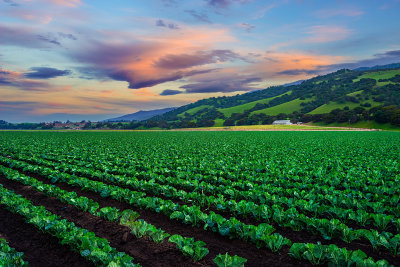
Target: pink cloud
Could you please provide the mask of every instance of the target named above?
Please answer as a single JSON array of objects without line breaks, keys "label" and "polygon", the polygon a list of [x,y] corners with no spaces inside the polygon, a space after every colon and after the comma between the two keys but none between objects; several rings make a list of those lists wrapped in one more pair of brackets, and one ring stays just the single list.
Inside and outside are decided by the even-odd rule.
[{"label": "pink cloud", "polygon": [[47,0],[50,1],[52,3],[63,6],[68,7],[75,7],[82,4],[81,0]]},{"label": "pink cloud", "polygon": [[290,52],[266,52],[257,63],[253,64],[242,70],[244,72],[253,73],[261,77],[271,84],[280,84],[289,81],[309,78],[318,74],[326,67],[336,63],[343,62],[344,58],[339,56],[333,56],[292,51]]},{"label": "pink cloud", "polygon": [[40,12],[33,12],[32,10],[20,8],[18,9],[14,9],[7,12],[7,16],[12,16],[21,19],[31,21],[38,22],[42,24],[46,24],[50,23],[53,19],[53,16],[48,14],[44,14]]},{"label": "pink cloud", "polygon": [[310,35],[309,37],[305,38],[304,42],[313,43],[325,43],[335,41],[342,40],[346,38],[350,35],[351,31],[350,29],[344,27],[338,26],[320,25],[316,25],[318,26],[314,26],[310,27],[306,33]]},{"label": "pink cloud", "polygon": [[26,91],[30,91],[43,92],[50,90],[54,91],[59,90],[65,90],[65,87],[57,87],[52,88],[52,87],[48,82],[44,81],[39,81],[32,79],[24,79],[24,73],[20,72],[12,71],[4,69],[0,69],[0,87],[10,87],[15,88]]},{"label": "pink cloud", "polygon": [[[85,45],[81,44],[72,51],[72,56],[78,61],[87,65],[88,73],[95,73],[100,77],[121,81],[125,81],[129,83],[129,88],[138,89],[149,87],[168,82],[175,81],[209,71],[211,64],[217,64],[233,60],[239,56],[229,50],[223,50],[213,49],[218,42],[235,41],[226,29],[220,29],[199,27],[188,29],[184,28],[178,33],[160,34],[156,36],[136,36],[126,32],[98,32],[96,40],[89,42]],[[213,37],[218,35],[218,39]]]},{"label": "pink cloud", "polygon": [[345,8],[347,9],[325,9],[315,12],[315,15],[319,18],[328,18],[337,16],[356,17],[360,16],[364,14],[364,12],[360,10],[349,8]]}]

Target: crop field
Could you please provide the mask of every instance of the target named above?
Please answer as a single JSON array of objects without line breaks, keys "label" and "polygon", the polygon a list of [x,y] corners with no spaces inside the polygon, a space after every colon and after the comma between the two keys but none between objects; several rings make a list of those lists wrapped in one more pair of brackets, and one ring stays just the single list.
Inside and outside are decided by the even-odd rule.
[{"label": "crop field", "polygon": [[0,266],[301,266],[400,266],[400,133],[392,132],[185,132],[27,132],[0,131]]}]

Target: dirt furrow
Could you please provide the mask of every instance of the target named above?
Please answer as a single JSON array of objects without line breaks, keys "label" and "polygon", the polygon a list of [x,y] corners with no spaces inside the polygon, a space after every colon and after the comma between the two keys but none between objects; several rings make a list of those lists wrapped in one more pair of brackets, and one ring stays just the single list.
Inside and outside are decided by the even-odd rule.
[{"label": "dirt furrow", "polygon": [[93,264],[85,259],[77,253],[73,251],[67,246],[59,244],[58,239],[49,234],[43,233],[32,225],[25,222],[23,217],[17,214],[12,213],[5,209],[5,206],[0,205],[0,228],[1,236],[7,240],[10,246],[14,248],[18,251],[24,253],[24,259],[33,267],[58,266],[66,266],[70,267],[74,266],[79,267],[94,266]]},{"label": "dirt furrow", "polygon": [[[246,266],[312,266],[306,262],[301,262],[292,258],[288,254],[289,248],[284,248],[278,253],[274,253],[264,248],[258,249],[255,245],[235,239],[231,240],[220,235],[209,231],[204,231],[203,229],[183,224],[177,221],[171,220],[168,216],[147,210],[136,209],[128,204],[117,201],[110,198],[104,198],[95,193],[82,190],[64,183],[57,182],[56,185],[65,190],[75,192],[80,196],[85,196],[98,202],[101,208],[109,206],[118,208],[119,210],[132,209],[138,211],[142,219],[162,229],[171,234],[178,234],[187,237],[193,237],[197,240],[205,241],[210,252],[203,261],[209,265],[213,265],[212,260],[219,254],[224,254],[227,252],[231,255],[237,255],[248,259]],[[43,182],[50,184],[50,180],[45,177],[32,173],[20,171],[20,173],[33,177]]]},{"label": "dirt furrow", "polygon": [[[325,240],[320,236],[309,233],[305,230],[299,231],[295,231],[288,227],[281,227],[273,222],[271,224],[276,228],[276,232],[280,233],[283,236],[290,239],[293,243],[315,243],[319,242],[325,245],[334,244],[342,248],[346,248],[350,250],[355,250],[360,249],[375,260],[385,259],[392,263],[400,262],[399,256],[395,257],[388,251],[382,248],[378,250],[374,250],[370,242],[364,239],[356,240],[349,244],[337,238],[330,240]],[[143,216],[150,216],[152,219],[143,219],[155,225],[160,224],[159,220],[170,220],[169,217],[146,210],[140,210],[140,214],[145,213]],[[261,223],[250,216],[246,218],[241,217],[228,212],[223,212],[219,211],[212,207],[211,210],[222,215],[227,218],[231,217],[235,217],[245,223],[250,224],[257,225]],[[19,171],[38,179],[45,178],[33,173],[25,172]],[[162,216],[164,219],[157,219],[156,223],[152,223],[153,218],[153,214]],[[100,203],[98,199],[103,199],[98,194],[89,192],[92,194],[92,198],[96,198],[96,201]],[[124,205],[124,209],[133,208],[129,205],[115,201],[115,206],[117,207],[118,203]],[[169,199],[182,205],[187,203],[169,198],[160,197],[164,199]],[[221,236],[214,233],[210,233],[216,236],[216,238],[221,238]],[[48,179],[44,179],[43,182],[50,183]],[[179,231],[179,228],[173,227],[174,231]],[[113,183],[102,182],[106,184],[111,184]],[[203,209],[204,212],[209,212],[210,210],[207,211]],[[200,230],[197,228],[190,228],[193,229]],[[165,230],[164,227],[158,226]],[[182,227],[181,223],[178,227]],[[120,186],[123,188],[130,188]],[[199,239],[201,240],[206,241],[200,238]],[[109,199],[113,201],[115,200]]]},{"label": "dirt furrow", "polygon": [[74,206],[62,203],[58,199],[47,197],[44,193],[35,191],[32,187],[23,185],[23,184],[0,177],[0,182],[5,187],[12,190],[28,199],[35,205],[39,205],[43,206],[49,211],[75,223],[79,227],[81,227],[93,232],[98,236],[107,239],[113,247],[130,255],[143,266],[201,266],[202,264],[193,262],[189,257],[183,256],[181,252],[175,248],[174,244],[166,242],[157,244],[150,240],[145,238],[137,239],[131,234],[128,228],[117,223],[108,221],[79,210]]}]

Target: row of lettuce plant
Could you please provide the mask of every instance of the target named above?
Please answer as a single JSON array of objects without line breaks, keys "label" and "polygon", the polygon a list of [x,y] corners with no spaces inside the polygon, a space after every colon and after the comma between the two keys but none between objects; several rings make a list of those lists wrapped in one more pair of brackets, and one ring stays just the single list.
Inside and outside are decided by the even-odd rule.
[{"label": "row of lettuce plant", "polygon": [[[43,193],[50,197],[54,197],[64,203],[72,205],[81,210],[89,213],[95,216],[101,217],[112,222],[119,221],[121,225],[127,226],[137,238],[147,237],[156,243],[161,243],[170,235],[163,230],[158,228],[142,219],[137,220],[140,215],[136,212],[129,209],[122,211],[114,207],[104,207],[100,209],[98,203],[87,197],[78,197],[76,193],[64,190],[54,185],[46,184],[32,177],[26,176],[14,170],[0,166],[0,174],[4,175],[7,179],[19,182],[25,185],[29,185],[35,190]],[[189,247],[193,247],[194,252],[193,256],[186,253],[182,253],[186,256],[190,256],[195,260],[201,260],[204,256],[208,254],[208,249],[203,246],[207,245],[201,241],[197,241]],[[190,240],[190,238],[180,237],[185,240]],[[199,254],[199,250],[201,250],[202,254]],[[170,238],[168,242],[172,242]]]},{"label": "row of lettuce plant", "polygon": [[[190,180],[177,178],[167,177],[152,174],[146,180],[152,181],[152,185],[159,185],[161,189],[161,193],[170,196],[178,191],[175,187],[187,190],[197,190],[202,189],[201,194],[196,192],[191,192],[190,195],[195,201],[199,199],[198,203],[204,203],[204,193],[213,194],[221,194],[227,198],[235,200],[245,200],[272,205],[280,205],[308,212],[314,214],[314,217],[321,216],[326,216],[333,219],[339,219],[345,223],[351,221],[364,227],[367,225],[375,225],[380,230],[385,230],[387,225],[380,223],[383,221],[397,225],[400,225],[400,219],[396,217],[400,214],[400,206],[393,208],[384,205],[384,203],[371,203],[366,200],[351,199],[344,193],[334,196],[324,195],[325,201],[329,201],[330,205],[324,205],[319,203],[317,198],[306,201],[297,192],[293,192],[294,198],[289,198],[269,193],[264,189],[259,189],[255,188],[248,191],[241,191],[229,186],[222,186],[216,187],[206,183],[199,184]],[[37,163],[56,168],[62,171],[68,172],[80,175],[92,177],[98,180],[106,180],[126,186],[132,186],[132,180],[139,180],[133,177],[120,176],[97,172],[93,172],[93,170],[65,164],[55,164],[53,162],[32,158],[23,157],[22,159],[30,162]],[[393,204],[398,202],[399,195],[392,198]],[[397,215],[396,216],[383,214],[386,210]],[[367,213],[368,207],[372,208],[374,213]],[[356,210],[348,208],[355,205],[357,206]],[[167,183],[166,187],[160,185]]]},{"label": "row of lettuce plant", "polygon": [[[320,174],[316,177],[312,177],[314,178],[307,183],[303,179],[296,180],[293,185],[297,188],[301,187],[303,190],[299,193],[311,191],[322,196],[337,191],[340,193],[344,191],[347,195],[351,195],[351,198],[356,199],[367,199],[370,203],[372,198],[380,202],[388,202],[387,204],[395,203],[394,206],[397,206],[397,202],[394,201],[392,197],[398,200],[399,196],[391,193],[396,192],[395,188],[397,184],[393,181],[385,181],[383,194],[377,194],[380,192],[375,185],[372,191],[365,195],[363,194],[363,190],[355,191],[354,188],[348,188],[345,190],[337,190],[330,186],[322,186],[315,188],[315,183],[319,184],[332,179],[327,179]],[[216,177],[207,182],[211,184],[214,181],[218,182],[218,185],[225,184],[234,187],[239,187],[239,189],[253,189],[258,187],[261,189],[267,189],[272,193],[276,190],[281,190],[284,195],[292,196],[293,194],[292,190],[285,189],[285,185],[291,184],[290,179],[279,179],[279,185],[276,178],[275,182],[263,179],[262,184],[255,184],[251,182],[251,176],[241,182],[232,182],[231,180],[220,177]],[[54,158],[49,159],[61,162],[69,162],[74,164],[72,165],[83,165],[92,167],[93,163],[82,162],[75,160],[71,161],[68,157],[69,156],[59,155]],[[110,171],[106,166],[105,162],[100,165],[102,171],[114,173],[123,173],[128,175],[132,175],[132,173],[122,169],[115,168]],[[150,173],[158,174],[157,167],[156,165],[152,170],[137,172],[133,172],[137,176],[141,176]],[[180,173],[175,177],[185,177],[186,179],[190,178],[187,173],[178,172]],[[202,180],[202,175],[190,173],[190,176],[196,176],[197,181]],[[172,176],[173,170],[168,170],[164,175]],[[49,158],[47,155],[39,154],[40,158]],[[36,154],[29,153],[30,157]],[[360,205],[355,202],[353,200],[353,204]],[[377,209],[377,206],[372,208]],[[322,191],[318,192],[320,188]],[[75,158],[79,156],[74,156]]]},{"label": "row of lettuce plant", "polygon": [[[253,162],[250,166],[242,165],[239,172],[236,165],[221,165],[213,161],[208,163],[213,164],[211,168],[207,168],[209,164],[199,165],[192,159],[186,160],[183,165],[193,173],[224,177],[231,181],[239,177],[245,180],[250,180],[257,179],[258,175],[280,176],[284,176],[285,173],[290,174],[291,178],[303,183],[310,182],[310,187],[315,180],[321,179],[320,183],[332,186],[338,186],[356,190],[365,191],[365,189],[371,189],[373,193],[382,186],[386,193],[392,195],[390,192],[395,193],[398,188],[397,184],[393,179],[391,186],[387,186],[387,178],[383,184],[380,179],[373,179],[367,183],[360,183],[352,181],[343,184],[343,179],[349,181],[349,175],[359,170],[347,166],[344,162],[337,161],[335,162],[328,158],[328,164],[323,164],[324,167],[335,168],[339,168],[334,173],[333,179],[326,179],[328,171],[321,168],[309,168],[309,163],[301,162],[297,161],[287,169],[273,168],[280,163],[272,161],[268,161],[268,166],[259,166],[259,161]],[[183,170],[182,166],[177,166],[176,161],[166,153],[157,153],[162,160],[163,165],[155,163],[152,158],[143,157],[137,149],[127,151],[125,146],[124,153],[125,157],[121,157],[116,153],[98,154],[94,157],[92,151],[101,149],[101,147],[93,147],[93,143],[89,152],[86,147],[83,150],[76,146],[72,147],[75,154],[67,153],[67,157],[73,159],[77,159],[81,161],[88,161],[88,164],[94,167],[95,165],[106,166],[108,172],[120,171],[119,167],[125,169],[148,172],[154,170],[161,174],[167,174],[171,176],[178,175]],[[14,152],[31,151],[43,151],[45,143],[41,142],[26,144],[22,147],[18,144],[11,144],[8,148]],[[380,167],[385,169],[383,174],[387,177],[389,173],[393,178],[398,170],[396,164],[388,164]],[[54,152],[54,146],[47,146],[48,152],[41,155],[45,158],[49,158],[48,155],[61,156]],[[268,181],[281,185],[281,178]],[[65,154],[65,147],[58,146],[60,153]],[[260,177],[260,182],[265,182],[265,177]],[[380,173],[372,173],[372,177],[374,178]],[[339,170],[342,169],[350,169],[345,173]],[[112,151],[113,145],[109,142],[110,151]],[[376,194],[375,198],[385,194]],[[152,164],[147,164],[150,159]],[[364,178],[368,173],[363,173]],[[319,159],[318,163],[324,162]],[[279,171],[276,174],[273,170]],[[344,160],[349,160],[345,156]],[[254,171],[249,174],[248,171]]]},{"label": "row of lettuce plant", "polygon": [[[376,227],[380,230],[385,230],[389,223],[391,223],[400,229],[400,219],[392,215],[382,214],[380,210],[378,214],[367,212],[361,208],[355,211],[351,209],[344,209],[336,206],[320,205],[314,200],[306,201],[302,199],[295,200],[281,197],[280,198],[275,195],[270,195],[264,191],[255,190],[247,191],[237,191],[233,188],[221,186],[217,188],[203,184],[199,186],[191,185],[192,189],[200,188],[203,192],[195,192],[185,193],[186,191],[175,189],[190,182],[188,180],[176,178],[166,178],[162,177],[163,180],[168,180],[169,185],[163,185],[156,182],[160,178],[155,176],[148,182],[131,177],[94,173],[89,170],[75,168],[74,173],[88,176],[97,180],[101,180],[136,189],[138,188],[137,183],[148,192],[152,193],[157,189],[157,194],[161,194],[167,197],[178,198],[201,205],[210,205],[219,206],[228,201],[232,201],[233,205],[238,205],[235,203],[239,203],[240,209],[228,210],[232,212],[241,209],[249,211],[253,209],[258,205],[253,202],[289,207],[315,214],[313,216],[322,215],[332,217],[332,219],[339,219],[344,222],[351,221],[364,227],[367,225],[372,225]],[[57,167],[61,171],[71,172],[71,167]],[[213,196],[208,196],[203,193],[219,193],[218,200]],[[344,196],[341,198],[336,198],[339,203],[343,199],[349,199]],[[250,201],[244,201],[236,202],[241,199]],[[382,203],[377,203],[377,207],[382,205]],[[226,198],[220,198],[221,195]]]},{"label": "row of lettuce plant", "polygon": [[[179,177],[183,172],[172,169],[164,168],[155,164],[151,166],[146,165],[145,168],[139,168],[141,167],[139,163],[133,165],[131,160],[124,163],[120,158],[111,158],[115,160],[108,159],[108,162],[99,160],[96,162],[93,158],[93,154],[85,158],[87,160],[93,160],[89,163],[85,162],[80,163],[92,166],[90,167],[99,166],[105,168],[106,171],[119,173],[123,173],[127,170],[134,170],[137,174],[137,169],[131,166],[135,166],[144,172],[152,171],[156,173]],[[368,194],[368,198],[377,198],[395,195],[397,184],[393,181],[387,181],[387,178],[383,185],[385,194],[376,194],[379,186],[374,181],[368,181],[368,184],[373,184],[373,186],[361,185],[363,184],[357,183],[353,184],[358,186],[358,188],[350,187],[346,187],[353,196],[354,199],[365,190],[359,190],[361,191],[356,193],[354,189],[364,189],[360,186],[367,186],[368,192],[373,194]],[[332,179],[326,179],[326,173],[322,169],[318,169],[314,176],[312,173],[307,173],[308,175],[296,178],[295,181],[297,185],[300,181],[304,189],[310,189],[315,190],[314,186],[316,182],[324,184],[329,183],[327,192],[330,192],[334,189],[332,186],[332,180],[338,180],[338,178]],[[246,187],[249,189],[259,185],[255,184],[251,184],[252,179],[258,174],[258,172],[253,175],[246,176],[245,183],[239,183],[239,185]],[[281,179],[274,179],[274,181],[268,180],[269,186],[275,187],[278,185],[283,188],[291,182],[285,180],[283,184]],[[225,180],[222,176],[217,179],[212,179],[220,184],[222,183],[227,184],[232,184],[232,179],[235,177],[229,177]],[[70,156],[66,156],[75,159],[82,159],[81,154]],[[291,170],[292,174],[296,174],[303,170],[298,167],[296,171]],[[343,183],[340,179],[335,183],[343,188]],[[110,170],[108,167],[110,162],[113,162],[114,168]],[[44,158],[50,158],[47,153],[44,155],[42,154]],[[215,174],[215,170],[210,170],[210,173]],[[265,183],[265,176],[260,182]],[[55,158],[63,156],[58,154],[56,154]],[[63,162],[69,158],[62,158]],[[312,175],[313,179],[306,178]],[[347,183],[349,179],[346,175]],[[320,193],[325,194],[326,192],[322,192]],[[111,155],[104,155],[108,157]],[[326,191],[326,187],[323,187]]]},{"label": "row of lettuce plant", "polygon": [[[72,167],[75,173],[91,177],[95,179],[110,182],[119,185],[125,186],[136,189],[140,186],[146,190],[150,190],[152,193],[157,190],[157,194],[161,194],[168,197],[182,198],[200,205],[213,205],[219,207],[225,202],[229,200],[236,206],[238,205],[235,199],[245,199],[251,202],[240,201],[239,208],[244,211],[253,209],[255,204],[252,201],[273,205],[284,206],[293,208],[297,208],[297,210],[306,211],[314,214],[315,220],[318,214],[339,219],[345,223],[349,221],[356,223],[362,227],[369,225],[373,225],[382,231],[386,229],[389,224],[394,224],[399,230],[400,226],[400,219],[393,216],[393,215],[369,213],[362,209],[354,211],[350,209],[344,209],[336,206],[320,205],[314,201],[306,201],[302,199],[295,200],[284,198],[277,198],[274,194],[267,199],[260,200],[260,196],[269,194],[262,191],[253,190],[246,192],[236,192],[231,188],[209,188],[206,186],[201,186],[203,192],[191,192],[185,195],[185,191],[179,190],[172,186],[164,186],[152,181],[158,178],[153,176],[153,180],[151,180],[147,183],[131,177],[119,176],[104,174],[94,173],[86,169],[80,169],[76,167],[62,166],[56,166],[55,168],[61,171],[71,172]],[[168,182],[176,186],[187,184],[187,180],[170,178]],[[203,195],[204,191],[208,192],[213,190],[228,198],[216,198],[212,196]],[[46,166],[50,166],[55,167],[50,162],[41,162]],[[234,212],[239,209],[228,210]],[[378,206],[382,206],[382,203],[378,203]],[[243,215],[248,215],[245,211]]]},{"label": "row of lettuce plant", "polygon": [[[0,173],[8,179],[19,182],[25,185],[29,185],[36,190],[44,193],[50,197],[55,197],[64,203],[73,205],[79,209],[95,216],[100,216],[110,221],[117,221],[119,218],[121,225],[127,226],[137,238],[148,237],[156,243],[160,243],[170,235],[161,229],[154,226],[148,223],[142,219],[138,220],[139,215],[136,211],[128,210],[120,211],[116,208],[112,207],[105,207],[99,210],[99,204],[91,199],[84,197],[77,197],[76,193],[63,190],[53,185],[49,185],[37,180],[34,178],[23,175],[14,170],[0,166]],[[196,261],[203,259],[210,251],[204,246],[207,244],[202,241],[194,241],[194,238],[183,237],[180,235],[173,235],[168,240],[168,242],[175,243],[177,247],[184,255],[192,258]],[[15,253],[13,262],[17,262],[18,257],[22,256],[22,253]],[[234,257],[233,264],[237,263],[240,257],[236,256]]]},{"label": "row of lettuce plant", "polygon": [[145,208],[168,215],[172,219],[177,219],[187,224],[199,227],[203,225],[205,230],[209,229],[222,235],[232,238],[238,238],[244,241],[248,241],[254,243],[259,247],[266,247],[275,252],[279,251],[282,247],[292,245],[289,239],[283,237],[279,234],[270,234],[275,230],[271,225],[263,223],[257,226],[243,224],[235,218],[226,219],[219,215],[212,212],[208,215],[203,213],[198,207],[193,207],[181,206],[169,200],[165,200],[154,197],[144,197],[144,193],[137,192],[111,185],[107,185],[101,182],[93,181],[87,178],[77,177],[39,166],[32,166],[21,162],[17,163],[14,161],[14,166],[23,166],[24,170],[36,172],[41,175],[46,175],[54,181],[58,180],[82,187],[85,190],[95,191],[104,197],[110,196],[120,201],[124,201],[130,204],[141,208]]},{"label": "row of lettuce plant", "polygon": [[133,258],[126,254],[118,251],[114,248],[110,246],[109,242],[105,239],[97,237],[94,233],[82,228],[78,227],[72,222],[62,219],[58,216],[48,211],[42,206],[35,206],[28,200],[19,195],[16,194],[0,185],[0,204],[4,205],[8,210],[24,217],[28,223],[33,225],[42,231],[50,234],[59,239],[61,244],[67,245],[73,250],[79,253],[84,257],[91,261],[98,266],[140,266],[140,265],[132,263]]},{"label": "row of lettuce plant", "polygon": [[[313,212],[321,206],[321,210],[324,211],[332,205],[347,209],[352,208],[356,210],[364,210],[377,213],[388,213],[400,216],[400,209],[397,205],[400,199],[399,195],[386,194],[378,195],[376,190],[365,195],[360,191],[348,190],[337,190],[331,187],[324,186],[320,186],[317,178],[309,184],[298,181],[293,184],[294,188],[286,189],[284,185],[291,182],[281,178],[279,186],[272,183],[255,184],[248,180],[241,182],[233,182],[218,176],[218,187],[208,181],[199,181],[197,178],[198,174],[184,175],[178,175],[175,180],[170,178],[174,176],[165,177],[150,170],[146,172],[128,172],[125,170],[118,170],[117,172],[127,176],[140,178],[150,180],[154,180],[162,184],[171,184],[171,180],[176,182],[172,185],[184,188],[186,190],[196,190],[196,188],[202,188],[203,192],[210,193],[216,192],[220,193],[224,193],[229,189],[230,196],[236,200],[243,199],[265,202],[271,202],[272,197],[274,202],[278,201],[284,203],[289,199],[285,196],[296,196],[292,201],[294,205],[298,202],[304,206],[305,199],[309,199],[308,203]],[[104,172],[104,166],[101,172],[76,167],[82,165],[88,166],[85,162],[73,161],[60,157],[53,160],[61,163],[62,168],[72,171],[78,174],[84,174],[88,172],[92,175],[101,177],[108,174]],[[18,155],[22,159],[41,164],[60,166],[48,161],[31,154],[30,156]],[[371,197],[382,196],[383,199],[379,199],[374,202]],[[319,204],[319,202],[329,204],[325,205]],[[328,212],[325,214],[332,214],[332,212]]]},{"label": "row of lettuce plant", "polygon": [[360,250],[352,251],[347,250],[343,248],[339,248],[333,245],[322,245],[319,243],[315,244],[311,243],[295,243],[291,246],[289,254],[293,257],[299,260],[306,260],[310,262],[314,265],[335,266],[355,266],[359,267],[382,266],[388,266],[388,262],[386,260],[382,260],[375,262],[370,258],[368,258],[366,254]]},{"label": "row of lettuce plant", "polygon": [[[390,251],[393,255],[397,255],[400,244],[400,234],[394,235],[387,232],[380,233],[373,229],[369,230],[365,229],[353,230],[336,219],[329,220],[323,219],[311,218],[299,213],[296,209],[289,209],[285,211],[281,206],[277,205],[270,207],[263,205],[258,205],[252,202],[246,202],[242,201],[238,203],[233,200],[227,201],[222,198],[214,199],[214,206],[223,211],[228,210],[237,215],[245,216],[249,214],[261,221],[274,222],[283,227],[289,227],[295,231],[299,231],[305,229],[312,233],[317,234],[328,240],[335,238],[339,238],[348,243],[358,239],[364,238],[370,242],[374,249],[384,248]],[[386,218],[393,218],[390,216],[385,216],[378,214],[373,214],[373,218],[380,228],[385,228],[390,221]],[[194,217],[192,220],[196,221],[194,214],[185,214],[184,212],[176,211],[172,218],[184,219],[189,220],[188,217]],[[149,184],[138,184],[135,188],[141,188],[154,193],[157,187],[155,183]],[[179,194],[176,195],[183,200],[189,200],[186,195]],[[201,194],[200,197],[207,198]],[[121,182],[124,180],[118,180]],[[211,201],[207,199],[205,201]]]},{"label": "row of lettuce plant", "polygon": [[14,248],[10,247],[8,243],[4,238],[0,238],[0,266],[6,266],[4,267],[11,266],[17,266],[24,267],[29,266],[28,262],[24,260],[24,253],[22,252],[17,252]]},{"label": "row of lettuce plant", "polygon": [[232,238],[237,238],[255,243],[260,247],[267,247],[274,251],[278,251],[281,247],[292,244],[288,239],[284,238],[279,234],[270,234],[275,230],[271,225],[263,223],[257,226],[244,224],[234,217],[227,219],[220,215],[213,212],[206,214],[201,211],[199,207],[193,206],[180,205],[170,200],[166,200],[156,197],[146,197],[145,193],[127,189],[97,181],[93,181],[87,178],[79,177],[40,166],[33,166],[23,162],[8,159],[11,167],[38,174],[46,177],[53,182],[59,181],[67,183],[73,186],[77,186],[85,190],[98,193],[103,197],[110,197],[119,201],[122,201],[139,208],[143,208],[162,213],[168,216],[172,219],[177,219],[184,223],[199,227],[203,226],[205,230],[209,229],[224,236]]}]

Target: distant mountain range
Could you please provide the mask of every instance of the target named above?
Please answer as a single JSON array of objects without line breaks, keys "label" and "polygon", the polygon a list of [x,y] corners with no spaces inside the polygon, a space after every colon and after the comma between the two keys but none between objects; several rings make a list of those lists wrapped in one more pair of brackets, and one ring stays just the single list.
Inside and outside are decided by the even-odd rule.
[{"label": "distant mountain range", "polygon": [[285,86],[297,85],[302,84],[300,83],[304,82],[304,80],[299,80],[297,81],[285,84],[281,85],[283,86],[287,87]]},{"label": "distant mountain range", "polygon": [[400,68],[400,63],[394,63],[392,64],[382,65],[378,65],[371,67],[360,67],[352,70],[359,71],[373,70],[388,69],[393,69]]},{"label": "distant mountain range", "polygon": [[127,114],[119,117],[104,120],[104,122],[118,122],[137,121],[141,121],[146,120],[158,115],[161,115],[167,112],[171,111],[175,109],[175,107],[170,107],[172,108],[156,109],[157,110],[142,111],[142,110],[131,114]]}]

